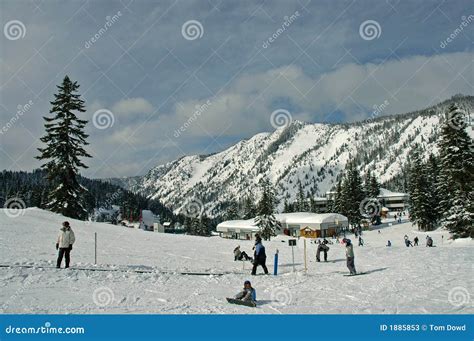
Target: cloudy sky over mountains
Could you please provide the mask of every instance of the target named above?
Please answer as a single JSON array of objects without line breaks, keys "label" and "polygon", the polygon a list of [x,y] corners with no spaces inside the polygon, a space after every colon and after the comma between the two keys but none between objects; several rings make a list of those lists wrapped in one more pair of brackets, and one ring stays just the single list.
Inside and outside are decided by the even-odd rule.
[{"label": "cloudy sky over mountains", "polygon": [[187,154],[205,154],[221,150],[238,141],[259,132],[272,130],[289,119],[313,122],[347,122],[360,120],[370,116],[401,113],[430,106],[457,93],[473,94],[474,1],[440,1],[282,1],[158,1],[154,0],[64,1],[3,0],[0,5],[2,28],[0,57],[1,73],[1,138],[0,157],[3,169],[33,169],[41,164],[33,159],[43,132],[42,116],[48,113],[56,88],[66,74],[81,85],[80,92],[86,101],[90,150],[94,158],[86,161],[90,168],[84,174],[91,177],[111,177],[142,174],[152,167]]}]

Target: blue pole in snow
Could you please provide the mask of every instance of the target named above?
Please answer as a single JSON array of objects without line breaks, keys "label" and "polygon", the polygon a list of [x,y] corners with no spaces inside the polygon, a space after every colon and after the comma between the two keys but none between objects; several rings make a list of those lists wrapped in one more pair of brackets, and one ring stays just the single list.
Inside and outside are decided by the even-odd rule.
[{"label": "blue pole in snow", "polygon": [[277,248],[274,258],[274,273],[275,277],[277,275],[278,267],[278,250]]}]

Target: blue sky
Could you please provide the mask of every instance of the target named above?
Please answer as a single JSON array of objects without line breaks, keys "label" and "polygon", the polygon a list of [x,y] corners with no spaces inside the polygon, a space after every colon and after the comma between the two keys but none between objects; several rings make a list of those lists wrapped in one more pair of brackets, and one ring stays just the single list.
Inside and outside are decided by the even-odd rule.
[{"label": "blue sky", "polygon": [[34,158],[43,129],[41,116],[48,113],[55,89],[66,74],[79,82],[87,108],[84,118],[88,119],[89,149],[94,158],[86,161],[90,168],[83,173],[91,177],[111,177],[143,174],[152,167],[188,154],[207,154],[221,150],[256,133],[276,129],[271,115],[276,109],[293,119],[314,122],[352,122],[371,116],[375,106],[386,104],[380,115],[401,113],[425,107],[443,100],[457,93],[473,94],[474,1],[307,1],[193,1],[189,0],[167,1],[144,0],[64,1],[3,0],[0,4],[2,28],[0,57],[1,73],[1,143],[0,152],[1,168],[30,170],[41,165]]}]

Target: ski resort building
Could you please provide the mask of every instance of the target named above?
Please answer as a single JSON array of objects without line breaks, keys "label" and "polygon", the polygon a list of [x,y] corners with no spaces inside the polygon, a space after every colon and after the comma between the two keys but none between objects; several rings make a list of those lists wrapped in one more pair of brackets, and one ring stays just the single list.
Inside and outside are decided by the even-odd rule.
[{"label": "ski resort building", "polygon": [[381,204],[385,207],[390,211],[402,211],[407,209],[408,201],[409,197],[408,194],[399,192],[393,192],[381,187],[379,196],[377,197]]},{"label": "ski resort building", "polygon": [[[342,215],[335,213],[328,213],[320,214],[304,212],[296,212],[294,213],[288,213],[276,214],[275,217],[281,224],[281,229],[277,230],[275,234],[298,237],[300,236],[312,238],[324,237],[328,237],[341,232],[348,228],[348,218]],[[225,221],[217,225],[217,230],[222,238],[245,239],[249,240],[254,238],[255,234],[260,231],[253,218],[247,220],[237,220]]]}]

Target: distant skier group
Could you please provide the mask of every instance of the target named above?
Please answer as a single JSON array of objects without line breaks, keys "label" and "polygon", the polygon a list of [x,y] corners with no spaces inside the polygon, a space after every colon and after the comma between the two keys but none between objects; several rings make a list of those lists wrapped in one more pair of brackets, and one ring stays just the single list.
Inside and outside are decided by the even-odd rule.
[{"label": "distant skier group", "polygon": [[[406,247],[411,247],[420,245],[419,244],[419,239],[416,235],[412,243],[407,234],[404,237],[404,240]],[[433,247],[433,239],[428,234],[426,237],[426,247]],[[389,240],[390,245],[386,245],[388,246],[391,246],[391,244]]]}]

